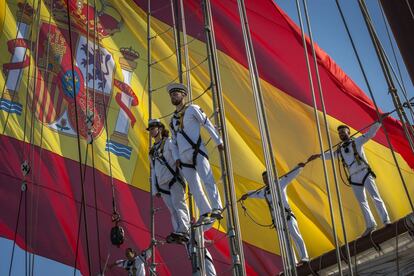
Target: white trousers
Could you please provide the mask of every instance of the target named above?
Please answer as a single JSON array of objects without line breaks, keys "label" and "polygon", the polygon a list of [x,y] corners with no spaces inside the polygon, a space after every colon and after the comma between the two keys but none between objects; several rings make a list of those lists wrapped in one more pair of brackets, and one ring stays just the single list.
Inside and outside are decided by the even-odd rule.
[{"label": "white trousers", "polygon": [[300,260],[304,259],[305,258],[309,258],[308,255],[304,241],[299,230],[299,228],[297,222],[295,218],[291,217],[287,222],[289,232],[294,244]]},{"label": "white trousers", "polygon": [[180,183],[174,183],[170,189],[170,195],[161,193],[163,200],[165,204],[169,210],[171,215],[171,219],[174,232],[184,232],[188,233],[189,229],[190,222],[189,213],[187,205],[185,201],[185,191]]},{"label": "white trousers", "polygon": [[[210,212],[214,209],[222,209],[222,206],[219,192],[218,191],[208,159],[198,153],[197,160],[196,169],[186,167],[182,167],[182,173],[189,185],[190,190],[194,198],[196,204],[199,209],[200,214],[205,214]],[[193,150],[188,150],[180,155],[180,159],[182,163],[191,164],[193,163]],[[204,184],[204,190],[201,184],[201,179]],[[206,191],[208,198],[208,200],[205,194]]]},{"label": "white trousers", "polygon": [[[376,226],[375,220],[369,206],[366,194],[366,190],[370,194],[372,199],[375,204],[377,210],[383,222],[389,221],[389,216],[384,203],[379,193],[374,179],[372,175],[369,175],[365,181],[364,186],[360,186],[352,185],[352,188],[357,200],[358,201],[365,219],[366,227],[368,228]],[[368,171],[364,170],[352,176],[352,182],[361,183],[363,179],[367,172]]]},{"label": "white trousers", "polygon": [[[304,241],[301,235],[296,219],[292,216],[287,221],[288,230],[292,241],[297,253],[299,256],[299,260],[301,260],[305,258],[309,258]],[[295,261],[297,261],[297,258],[295,254]],[[275,222],[277,220],[273,219],[274,223]],[[272,212],[272,216],[273,218],[273,214]]]},{"label": "white trousers", "polygon": [[208,249],[205,249],[205,267],[206,275],[209,276],[216,276],[216,271],[214,266],[212,257]]}]

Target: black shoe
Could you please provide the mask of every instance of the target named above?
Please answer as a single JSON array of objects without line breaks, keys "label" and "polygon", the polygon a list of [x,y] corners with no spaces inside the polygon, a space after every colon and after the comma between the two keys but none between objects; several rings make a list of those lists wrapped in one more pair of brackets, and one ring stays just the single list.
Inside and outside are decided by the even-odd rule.
[{"label": "black shoe", "polygon": [[216,219],[219,220],[223,219],[222,212],[222,210],[220,209],[213,209],[213,211],[211,213],[211,217]]},{"label": "black shoe", "polygon": [[204,225],[208,225],[214,223],[215,219],[211,216],[211,213],[208,213],[201,215],[195,224],[193,224],[193,227],[198,227]]},{"label": "black shoe", "polygon": [[172,232],[171,234],[166,237],[166,242],[169,243],[174,243],[176,242],[176,238],[174,236]]}]

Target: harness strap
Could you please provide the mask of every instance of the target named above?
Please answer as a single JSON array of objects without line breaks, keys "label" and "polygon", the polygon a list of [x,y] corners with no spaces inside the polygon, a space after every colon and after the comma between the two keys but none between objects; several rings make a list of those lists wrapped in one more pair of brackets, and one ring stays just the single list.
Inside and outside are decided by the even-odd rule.
[{"label": "harness strap", "polygon": [[294,214],[291,209],[285,207],[284,209],[286,214],[286,218],[288,222],[291,218],[297,219],[296,218]]},{"label": "harness strap", "polygon": [[[347,164],[346,163],[341,150],[341,145],[338,150],[340,155],[343,166],[345,170],[348,181],[351,185],[360,186],[364,186],[366,179],[371,175],[375,178],[376,178],[376,174],[374,173],[369,165],[364,158],[361,157],[358,152],[356,146],[355,140],[352,140],[351,143],[353,151],[354,159],[349,165]],[[349,169],[356,161],[359,166],[361,162],[365,164],[368,170],[363,179],[361,183],[351,181],[351,174],[349,173]]]},{"label": "harness strap", "polygon": [[192,164],[184,164],[188,167],[191,167],[187,165],[192,165],[192,168],[196,169],[195,168],[197,164],[197,159],[198,153],[207,159],[208,159],[208,155],[202,150],[200,148],[202,141],[201,137],[200,135],[196,143],[194,143],[186,133],[182,130],[179,131],[179,132],[192,147],[193,149],[193,153]]},{"label": "harness strap", "polygon": [[364,176],[361,183],[356,182],[352,182],[350,177],[349,176],[349,180],[348,178],[350,184],[352,185],[359,186],[364,186],[366,179],[371,175],[375,178],[376,178],[376,174],[368,167],[368,171],[367,172]]}]

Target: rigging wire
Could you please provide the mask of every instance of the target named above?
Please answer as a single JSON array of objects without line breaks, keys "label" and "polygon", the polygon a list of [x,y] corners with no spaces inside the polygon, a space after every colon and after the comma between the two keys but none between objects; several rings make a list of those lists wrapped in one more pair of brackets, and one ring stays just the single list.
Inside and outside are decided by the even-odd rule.
[{"label": "rigging wire", "polygon": [[[309,60],[305,35],[301,12],[301,8],[298,0],[296,0],[296,4],[297,10],[300,26],[303,48],[304,48],[304,53],[308,75],[309,83],[311,91],[313,105],[314,115],[316,122],[319,143],[321,154],[322,161],[324,172],[324,176],[328,198],[328,199],[332,229],[337,259],[338,270],[341,276],[342,274],[342,266],[340,256],[339,248],[339,244],[336,230],[334,214],[333,213],[333,206],[331,193],[330,188],[327,168],[326,161],[325,157],[323,153],[323,143],[320,123],[318,114],[316,98],[310,64]],[[333,155],[331,147],[330,146],[331,155]]]},{"label": "rigging wire", "polygon": [[237,210],[232,164],[231,162],[229,141],[224,108],[224,102],[222,94],[221,82],[218,62],[215,41],[214,29],[211,11],[211,5],[209,0],[203,0],[201,3],[204,21],[204,28],[206,40],[206,50],[208,65],[210,84],[212,94],[211,98],[213,106],[213,111],[214,121],[222,138],[224,150],[219,150],[219,154],[221,177],[221,181],[223,185],[225,198],[225,207],[221,212],[226,211],[227,217],[227,235],[231,257],[232,267],[234,275],[245,275],[244,256],[241,239],[241,234]]},{"label": "rigging wire", "polygon": [[[244,0],[239,0],[237,1],[243,36],[248,64],[249,72],[254,98],[256,108],[256,112],[261,136],[262,148],[265,159],[266,169],[268,173],[268,181],[270,184],[270,189],[272,202],[281,202],[282,196],[273,148],[266,114],[264,101],[261,89],[259,74],[255,57],[249,24]],[[284,270],[287,275],[297,275],[294,254],[289,236],[288,230],[287,219],[279,204],[274,204],[273,213],[277,226],[278,239],[282,257]]]},{"label": "rigging wire", "polygon": [[365,1],[361,0],[357,0],[371,39],[375,49],[378,58],[380,63],[383,74],[388,86],[388,89],[392,97],[393,103],[397,109],[397,113],[401,122],[408,142],[412,151],[414,152],[414,143],[413,138],[414,130],[409,121],[403,108],[392,78],[388,65],[386,55],[382,46],[379,40],[370,17],[368,10],[366,6]]},{"label": "rigging wire", "polygon": [[[329,147],[329,151],[332,157],[333,155],[333,151],[331,135],[330,135],[324,96],[320,76],[317,60],[316,53],[313,41],[313,37],[309,14],[306,0],[302,0],[304,6],[305,16],[306,21],[308,29],[311,47],[312,53],[313,58],[314,68],[316,75],[321,106],[323,113],[323,120]],[[338,183],[337,170],[334,158],[331,158],[331,163],[333,170],[334,182],[337,196],[340,218],[345,246],[348,263],[349,271],[351,276],[353,276],[352,264],[352,260],[350,254],[346,229],[344,217],[343,210],[342,198],[340,188]],[[308,74],[309,78],[313,78],[311,74]],[[303,46],[306,47],[306,45]],[[308,58],[308,56],[305,57]],[[317,105],[314,106],[317,107]]]},{"label": "rigging wire", "polygon": [[[391,47],[392,52],[396,65],[398,73],[398,78],[393,66],[392,65],[384,49],[384,54],[388,64],[389,65],[391,69],[395,79],[397,82],[402,92],[403,96],[406,101],[408,101],[408,96],[406,88],[404,84],[404,81],[400,67],[397,57],[394,45],[392,41],[389,29],[389,25],[387,23],[382,5],[379,4],[379,8],[381,13],[381,15],[385,28],[388,40]],[[409,111],[411,118],[411,122],[414,123],[414,111],[411,105],[406,106],[406,107]],[[381,48],[385,49],[382,45],[381,43]]]},{"label": "rigging wire", "polygon": [[[71,17],[69,5],[69,0],[66,0],[66,13],[68,22],[69,40],[69,49],[71,64],[71,73],[73,93],[75,113],[75,119],[77,138],[78,158],[81,186],[81,204],[79,217],[80,221],[83,215],[85,219],[84,223],[85,231],[86,245],[88,265],[88,270],[91,274],[91,262],[89,246],[88,227],[86,212],[85,201],[85,191],[83,174],[82,169],[82,159],[81,148],[80,135],[78,115],[78,105],[77,100],[75,79],[74,62],[74,57],[73,53]],[[75,258],[74,271],[74,275],[76,272],[77,260],[78,254],[76,254]],[[80,223],[78,233],[80,232]]]},{"label": "rigging wire", "polygon": [[[10,262],[9,267],[9,275],[11,275],[12,268],[13,264],[15,247],[18,228],[20,218],[22,198],[24,193],[24,231],[24,237],[26,248],[27,246],[27,190],[26,177],[30,170],[30,163],[26,159],[26,147],[27,146],[23,145],[23,162],[21,166],[22,169],[23,179],[21,186],[21,190],[20,194],[18,211],[16,224],[14,234],[12,250]],[[29,56],[28,80],[26,87],[26,101],[24,113],[24,134],[23,141],[27,140],[26,139],[27,109],[27,103],[29,87],[29,82],[31,63],[31,57]],[[29,39],[31,39],[35,21],[38,17],[39,9],[39,1],[36,10],[36,14],[34,15],[32,23],[30,29]],[[28,270],[27,263],[27,247],[25,253],[25,274],[27,275]],[[26,8],[27,2],[26,0],[22,12],[22,17]],[[17,29],[16,40],[19,33],[20,24],[22,19],[21,17],[19,24],[18,31]],[[33,40],[30,40],[30,50],[34,49],[33,48]],[[7,124],[8,115],[10,114],[9,111],[7,117],[3,133],[3,135]],[[8,75],[7,75],[3,89],[6,85]],[[27,48],[26,50],[24,58],[27,58]],[[13,97],[18,93],[14,92]],[[30,148],[29,151],[30,154]]]},{"label": "rigging wire", "polygon": [[[351,45],[359,66],[369,93],[373,102],[378,118],[380,117],[379,109],[370,84],[359,54],[356,48],[356,45],[352,36],[351,35],[349,27],[344,16],[344,14],[340,4],[338,0],[336,0],[336,5],[340,14],[343,23],[346,30],[346,32],[351,43]],[[389,137],[387,129],[383,126],[383,130],[395,164],[397,168],[403,186],[412,210],[414,210],[414,207],[410,196],[407,187],[404,177],[395,153],[394,148]],[[411,105],[412,98],[407,101],[407,105]],[[388,113],[396,112],[398,108],[397,107],[392,111]]]}]

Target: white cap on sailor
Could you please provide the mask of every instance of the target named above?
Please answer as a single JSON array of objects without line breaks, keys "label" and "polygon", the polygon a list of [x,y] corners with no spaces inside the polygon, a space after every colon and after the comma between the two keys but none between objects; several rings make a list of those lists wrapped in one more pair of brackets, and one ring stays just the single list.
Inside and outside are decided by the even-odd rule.
[{"label": "white cap on sailor", "polygon": [[145,129],[148,130],[152,127],[164,127],[164,124],[158,119],[150,119],[148,122],[148,127]]},{"label": "white cap on sailor", "polygon": [[175,91],[181,92],[185,94],[186,95],[188,94],[188,90],[186,86],[180,83],[172,83],[167,86],[167,91],[169,94]]}]

